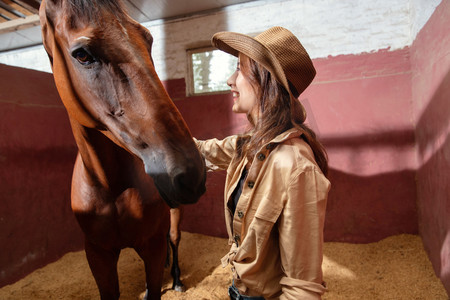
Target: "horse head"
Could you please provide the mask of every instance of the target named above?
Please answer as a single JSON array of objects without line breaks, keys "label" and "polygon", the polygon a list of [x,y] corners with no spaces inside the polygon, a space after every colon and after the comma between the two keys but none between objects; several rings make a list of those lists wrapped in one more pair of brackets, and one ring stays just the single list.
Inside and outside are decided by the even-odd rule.
[{"label": "horse head", "polygon": [[115,143],[142,160],[147,174],[151,176],[160,194],[169,205],[174,207],[180,204],[196,202],[205,190],[205,172],[204,163],[180,114],[169,97],[155,71],[151,55],[152,37],[149,31],[127,15],[119,2],[112,0],[42,0],[40,14],[44,46],[49,56],[57,89],[72,122],[76,122],[85,127],[99,130]]}]

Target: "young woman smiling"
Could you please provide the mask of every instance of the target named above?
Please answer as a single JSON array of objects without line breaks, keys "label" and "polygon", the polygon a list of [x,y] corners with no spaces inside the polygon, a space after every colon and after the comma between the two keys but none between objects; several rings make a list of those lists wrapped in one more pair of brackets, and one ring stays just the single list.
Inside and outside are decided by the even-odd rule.
[{"label": "young woman smiling", "polygon": [[330,184],[326,177],[328,168],[326,152],[315,136],[314,132],[305,125],[306,113],[298,98],[311,82],[316,72],[309,56],[297,38],[285,28],[273,27],[254,37],[232,32],[221,32],[214,35],[212,41],[214,46],[239,58],[237,69],[227,82],[231,89],[234,102],[232,110],[236,113],[246,113],[251,129],[244,134],[231,136],[222,140],[214,139],[202,141],[196,140],[197,145],[206,160],[208,168],[212,170],[227,170],[225,189],[225,216],[231,250],[222,260],[224,266],[231,264],[233,283],[229,290],[230,299],[320,299],[326,288],[322,279],[322,260],[323,230],[327,198]]}]

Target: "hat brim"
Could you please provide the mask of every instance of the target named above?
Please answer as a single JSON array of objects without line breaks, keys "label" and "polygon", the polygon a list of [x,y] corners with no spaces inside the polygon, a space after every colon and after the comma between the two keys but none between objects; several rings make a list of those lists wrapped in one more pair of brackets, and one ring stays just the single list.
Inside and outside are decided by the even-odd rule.
[{"label": "hat brim", "polygon": [[217,48],[234,56],[238,57],[239,53],[242,53],[257,62],[261,64],[274,75],[277,81],[279,82],[290,92],[288,81],[285,76],[283,69],[275,55],[264,45],[252,37],[247,35],[233,32],[218,32],[212,38],[212,44]]},{"label": "hat brim", "polygon": [[303,121],[306,117],[306,112],[303,106],[292,93],[289,86],[289,83],[285,75],[282,67],[275,55],[265,46],[254,38],[244,34],[233,32],[219,32],[214,34],[211,41],[213,46],[225,52],[237,57],[241,53],[249,57],[263,66],[271,73],[280,84],[284,86],[291,96],[291,101],[293,113],[302,115]]}]

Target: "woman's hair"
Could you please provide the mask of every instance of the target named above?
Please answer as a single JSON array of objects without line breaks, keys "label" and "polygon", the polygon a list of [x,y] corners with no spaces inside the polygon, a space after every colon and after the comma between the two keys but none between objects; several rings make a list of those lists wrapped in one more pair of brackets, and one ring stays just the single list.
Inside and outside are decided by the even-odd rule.
[{"label": "woman's hair", "polygon": [[253,132],[251,136],[243,139],[237,146],[237,153],[238,157],[246,156],[251,161],[256,153],[264,143],[268,142],[283,132],[291,128],[296,127],[303,129],[304,133],[302,137],[312,149],[316,162],[324,174],[327,175],[328,169],[327,155],[325,150],[321,143],[317,140],[315,133],[310,128],[305,125],[301,119],[296,120],[291,113],[291,102],[289,92],[280,84],[276,80],[267,69],[257,62],[240,53],[240,69],[243,74],[251,84],[254,89],[258,100],[255,104],[258,117],[257,120],[253,120],[250,114],[246,115],[253,126]]}]

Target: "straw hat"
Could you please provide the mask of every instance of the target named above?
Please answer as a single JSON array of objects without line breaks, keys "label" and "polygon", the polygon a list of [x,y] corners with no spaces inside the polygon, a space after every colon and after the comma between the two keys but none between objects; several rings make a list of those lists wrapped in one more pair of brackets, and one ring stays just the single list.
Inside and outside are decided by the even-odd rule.
[{"label": "straw hat", "polygon": [[240,52],[261,64],[276,78],[278,82],[284,86],[291,96],[291,111],[304,121],[306,117],[306,113],[303,107],[297,99],[302,92],[309,86],[315,76],[316,72],[312,62],[308,54],[298,39],[288,30],[282,27],[273,27],[254,37],[234,32],[220,32],[215,34],[212,38],[212,44],[219,49],[237,57]]}]

